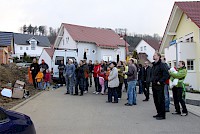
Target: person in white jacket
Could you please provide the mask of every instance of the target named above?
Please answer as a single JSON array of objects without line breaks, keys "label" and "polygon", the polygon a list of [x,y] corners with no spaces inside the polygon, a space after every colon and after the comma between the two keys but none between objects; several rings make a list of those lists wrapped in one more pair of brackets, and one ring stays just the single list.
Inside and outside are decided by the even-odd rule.
[{"label": "person in white jacket", "polygon": [[118,69],[116,68],[117,64],[116,62],[112,62],[110,65],[111,70],[110,74],[108,78],[108,99],[107,103],[111,103],[112,101],[112,96],[114,96],[114,102],[112,103],[118,103],[118,100],[117,89],[119,85],[118,73]]}]

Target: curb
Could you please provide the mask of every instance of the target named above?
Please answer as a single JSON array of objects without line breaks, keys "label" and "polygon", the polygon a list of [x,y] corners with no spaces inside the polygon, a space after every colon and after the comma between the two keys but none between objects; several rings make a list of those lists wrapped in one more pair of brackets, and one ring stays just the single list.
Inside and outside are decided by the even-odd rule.
[{"label": "curb", "polygon": [[29,98],[15,106],[9,109],[9,110],[13,110],[13,111],[19,108],[27,103],[38,96],[44,92],[42,91],[43,92],[39,92],[33,96]]}]

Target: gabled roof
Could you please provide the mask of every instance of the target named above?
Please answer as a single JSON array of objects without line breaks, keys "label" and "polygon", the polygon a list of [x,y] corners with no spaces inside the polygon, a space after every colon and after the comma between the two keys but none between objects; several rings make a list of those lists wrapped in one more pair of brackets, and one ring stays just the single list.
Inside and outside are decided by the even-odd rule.
[{"label": "gabled roof", "polygon": [[53,45],[51,45],[51,48],[44,48],[44,49],[51,58],[52,60],[55,50]]},{"label": "gabled roof", "polygon": [[18,33],[14,33],[14,40],[15,44],[23,45],[27,45],[29,44],[28,41],[32,38],[36,39],[38,42],[38,44],[36,45],[43,47],[50,47],[50,43],[48,37],[44,36],[35,35],[25,34]]},{"label": "gabled roof", "polygon": [[200,1],[192,1],[190,2],[175,2],[175,6],[176,5],[191,19],[200,29]]},{"label": "gabled roof", "polygon": [[170,15],[165,31],[163,36],[162,41],[159,52],[163,53],[165,48],[168,46],[169,46],[169,42],[172,41],[173,38],[178,26],[178,24],[180,21],[182,14],[185,13],[192,21],[193,22],[200,28],[200,1],[188,1],[186,2],[175,2]]},{"label": "gabled roof", "polygon": [[153,49],[158,50],[159,50],[160,46],[159,41],[154,39],[143,39],[144,41],[150,45]]},{"label": "gabled roof", "polygon": [[11,32],[0,32],[0,46],[10,46],[11,45],[11,41],[13,36],[13,33]]},{"label": "gabled roof", "polygon": [[100,47],[118,48],[116,47],[120,46],[124,46],[125,48],[125,41],[122,39],[119,38],[121,37],[112,30],[108,29],[106,29],[94,28],[90,27],[74,25],[70,24],[63,23],[64,28],[67,30],[73,39],[74,40],[78,42],[82,42],[93,43]]},{"label": "gabled roof", "polygon": [[150,64],[151,63],[148,59],[147,56],[149,56],[145,53],[138,53],[139,64],[145,65],[144,64],[147,60]]}]

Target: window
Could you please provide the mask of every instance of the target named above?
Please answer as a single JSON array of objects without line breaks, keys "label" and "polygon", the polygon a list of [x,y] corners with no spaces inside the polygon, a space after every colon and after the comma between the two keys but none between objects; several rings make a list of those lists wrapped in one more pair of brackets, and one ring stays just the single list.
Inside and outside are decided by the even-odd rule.
[{"label": "window", "polygon": [[191,42],[195,41],[194,40],[193,37],[190,38]]},{"label": "window", "polygon": [[143,47],[141,47],[141,51],[143,51]]},{"label": "window", "polygon": [[194,70],[194,60],[187,60],[187,69],[190,70]]},{"label": "window", "polygon": [[20,47],[20,50],[23,50],[23,47]]},{"label": "window", "polygon": [[3,120],[4,122],[8,117],[4,111],[0,110],[0,124]]},{"label": "window", "polygon": [[186,42],[189,42],[189,37],[187,40],[186,38]]},{"label": "window", "polygon": [[36,43],[38,43],[34,40],[33,40],[31,41],[30,42],[31,46],[31,50],[35,50],[36,48]]},{"label": "window", "polygon": [[144,46],[144,51],[146,51],[146,46]]},{"label": "window", "polygon": [[66,43],[70,42],[69,41],[69,37],[66,37]]},{"label": "window", "polygon": [[28,47],[26,47],[26,50],[28,50]]},{"label": "window", "polygon": [[60,65],[62,60],[64,63],[64,57],[62,56],[56,56],[55,61],[55,65]]}]

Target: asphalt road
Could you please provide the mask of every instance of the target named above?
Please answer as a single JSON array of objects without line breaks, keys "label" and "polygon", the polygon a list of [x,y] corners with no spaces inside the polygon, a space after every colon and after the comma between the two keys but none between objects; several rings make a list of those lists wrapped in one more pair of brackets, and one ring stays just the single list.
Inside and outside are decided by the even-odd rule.
[{"label": "asphalt road", "polygon": [[[155,120],[152,116],[156,114],[155,108],[153,102],[152,95],[149,102],[143,102],[144,95],[137,95],[137,105],[131,107],[123,106],[126,102],[126,93],[123,94],[123,98],[119,102],[118,104],[111,104],[105,103],[108,96],[104,95],[96,95],[92,94],[93,89],[91,88],[89,93],[82,96],[78,96],[64,95],[65,91],[65,87],[53,91],[46,91],[37,97],[27,103],[16,110],[17,111],[24,113],[30,116],[34,123],[36,128],[37,134],[200,134],[200,118],[194,115],[190,114],[186,117],[182,117],[178,115],[172,115],[171,113],[167,113],[166,120]],[[175,111],[172,105],[171,107],[171,111]]]}]

